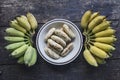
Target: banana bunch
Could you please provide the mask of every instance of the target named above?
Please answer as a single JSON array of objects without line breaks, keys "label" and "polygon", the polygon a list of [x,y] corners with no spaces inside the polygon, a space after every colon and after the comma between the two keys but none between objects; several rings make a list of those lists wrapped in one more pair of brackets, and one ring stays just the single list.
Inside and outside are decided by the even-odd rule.
[{"label": "banana bunch", "polygon": [[89,10],[85,12],[82,17],[81,20],[80,24],[81,26],[84,30],[83,34],[85,37],[85,44],[84,42],[85,49],[83,53],[83,55],[85,59],[89,64],[93,66],[98,67],[99,64],[103,64],[107,62],[104,60],[112,56],[111,51],[115,50],[115,46],[114,48],[113,43],[114,42],[118,39],[116,39],[114,33],[115,35],[115,30],[111,28],[113,27],[110,26],[111,21],[109,21],[105,18],[107,17],[99,14],[101,13],[97,12],[93,12],[90,10]]},{"label": "banana bunch", "polygon": [[8,35],[3,38],[10,43],[9,45],[5,46],[6,49],[11,51],[11,54],[9,54],[13,57],[18,59],[17,63],[18,62],[20,64],[24,64],[30,67],[31,66],[32,66],[36,63],[37,59],[37,52],[35,48],[34,49],[33,44],[32,37],[33,37],[35,33],[35,29],[37,28],[38,24],[36,18],[32,15],[34,14],[28,13],[25,15],[27,16],[23,15],[19,16],[21,17],[16,17],[16,19],[14,19],[14,20],[10,22],[10,28],[8,28],[5,30],[7,34]]}]

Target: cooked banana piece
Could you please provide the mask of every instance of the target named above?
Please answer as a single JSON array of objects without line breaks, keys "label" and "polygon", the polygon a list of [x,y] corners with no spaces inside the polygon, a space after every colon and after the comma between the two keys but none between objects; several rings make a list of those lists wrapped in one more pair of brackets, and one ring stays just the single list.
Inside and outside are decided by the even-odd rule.
[{"label": "cooked banana piece", "polygon": [[75,38],[75,34],[73,32],[68,26],[69,25],[63,24],[63,29],[65,32],[66,33],[67,33],[70,38],[74,39]]},{"label": "cooked banana piece", "polygon": [[61,52],[57,50],[53,47],[51,46],[47,43],[47,47],[51,49],[53,51],[58,54],[62,53]]},{"label": "cooked banana piece", "polygon": [[71,50],[72,52],[73,46],[74,48],[73,43],[69,43],[66,48],[62,51],[61,56],[63,56],[63,57],[67,55]]},{"label": "cooked banana piece", "polygon": [[49,48],[47,47],[44,48],[46,49],[44,49],[46,54],[50,57],[54,59],[59,59],[61,57]]},{"label": "cooked banana piece", "polygon": [[53,40],[64,47],[66,46],[66,42],[61,38],[55,35],[52,35],[51,38]]},{"label": "cooked banana piece", "polygon": [[51,28],[48,32],[45,37],[45,41],[49,40],[47,39],[51,37],[55,30],[55,28]]},{"label": "cooked banana piece", "polygon": [[63,49],[63,47],[62,46],[51,39],[48,39],[48,44],[53,47],[59,51],[62,51]]},{"label": "cooked banana piece", "polygon": [[61,30],[55,30],[55,34],[61,38],[65,41],[67,42],[71,41],[70,37],[64,32]]}]

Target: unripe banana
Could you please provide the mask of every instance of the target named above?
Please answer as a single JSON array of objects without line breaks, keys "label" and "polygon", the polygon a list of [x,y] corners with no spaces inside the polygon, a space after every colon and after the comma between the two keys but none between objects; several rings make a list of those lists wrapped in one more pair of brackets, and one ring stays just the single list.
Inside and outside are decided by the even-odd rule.
[{"label": "unripe banana", "polygon": [[25,42],[17,42],[19,43],[14,43],[10,44],[5,47],[7,50],[12,50],[16,49],[25,44]]},{"label": "unripe banana", "polygon": [[32,15],[34,14],[28,13],[26,13],[28,14],[26,15],[30,24],[32,29],[35,30],[37,28],[38,24],[36,18]]},{"label": "unripe banana", "polygon": [[4,39],[10,42],[20,42],[25,40],[25,38],[21,37],[15,37],[5,36]]},{"label": "unripe banana", "polygon": [[104,59],[94,56],[94,57],[98,64],[105,64],[106,63],[105,59]]},{"label": "unripe banana", "polygon": [[108,44],[97,42],[92,43],[95,44],[93,45],[107,52],[109,52],[114,50],[116,49],[112,46]]},{"label": "unripe banana", "polygon": [[85,59],[89,64],[93,66],[98,67],[98,65],[95,59],[92,55],[88,49],[84,49],[86,50],[83,52],[83,55]]},{"label": "unripe banana", "polygon": [[26,16],[25,15],[21,15],[20,17],[26,20],[28,20]]},{"label": "unripe banana", "polygon": [[13,28],[7,28],[6,31],[7,34],[13,36],[24,37],[26,35],[24,33]]},{"label": "unripe banana", "polygon": [[[107,29],[105,30],[94,34],[95,37],[105,37],[112,36],[115,32],[115,30],[111,29]],[[114,37],[114,36],[113,35],[113,37]]]},{"label": "unripe banana", "polygon": [[104,18],[105,20],[105,16],[98,16],[96,17],[90,22],[88,26],[88,30],[91,31],[92,29],[103,21]]},{"label": "unripe banana", "polygon": [[114,38],[115,37],[98,37],[100,38],[95,38],[94,41],[104,43],[110,44],[118,39]]},{"label": "unripe banana", "polygon": [[16,20],[12,21],[11,20],[10,25],[11,27],[16,29],[17,30],[22,31],[20,32],[26,33],[27,32],[26,29],[25,29],[18,24]]},{"label": "unripe banana", "polygon": [[35,48],[33,48],[34,52],[30,62],[28,64],[29,67],[34,65],[36,63],[37,59],[37,52]]},{"label": "unripe banana", "polygon": [[18,48],[11,53],[11,56],[15,57],[16,58],[17,58],[23,55],[27,49],[28,47],[28,45],[26,44]]},{"label": "unripe banana", "polygon": [[33,55],[34,51],[32,46],[29,46],[26,51],[24,57],[24,61],[26,65],[28,64],[31,59]]},{"label": "unripe banana", "polygon": [[22,64],[24,64],[24,56],[22,56],[19,58],[18,59],[17,63]]},{"label": "unripe banana", "polygon": [[99,12],[94,12],[91,16],[89,22],[93,20],[93,19],[99,15]]},{"label": "unripe banana", "polygon": [[92,11],[88,10],[89,11],[86,11],[82,17],[81,21],[80,25],[81,23],[81,27],[85,29],[85,27],[86,29],[90,18],[92,14]]},{"label": "unripe banana", "polygon": [[106,52],[101,49],[100,49],[95,46],[93,46],[91,45],[89,50],[90,50],[92,54],[98,57],[103,58],[109,58],[109,56]]},{"label": "unripe banana", "polygon": [[102,31],[106,29],[110,26],[110,22],[108,21],[103,21],[103,22],[95,27],[92,31],[92,33],[96,33]]},{"label": "unripe banana", "polygon": [[21,17],[17,17],[17,20],[20,25],[28,31],[30,31],[31,27],[28,21],[28,20],[25,19]]}]

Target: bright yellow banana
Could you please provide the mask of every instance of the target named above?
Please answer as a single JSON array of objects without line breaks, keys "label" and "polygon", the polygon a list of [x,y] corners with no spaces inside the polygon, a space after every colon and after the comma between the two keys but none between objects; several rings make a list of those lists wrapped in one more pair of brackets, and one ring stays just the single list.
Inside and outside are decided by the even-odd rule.
[{"label": "bright yellow banana", "polygon": [[85,48],[85,52],[84,50],[83,55],[86,61],[91,65],[97,67],[98,65],[95,59],[87,48],[86,50]]},{"label": "bright yellow banana", "polygon": [[108,44],[97,42],[92,43],[95,44],[93,45],[107,52],[109,52],[114,50],[116,49],[112,46]]},{"label": "bright yellow banana", "polygon": [[98,57],[103,58],[109,58],[109,56],[106,52],[101,49],[100,49],[95,46],[93,46],[91,45],[89,50],[90,50],[92,54]]},{"label": "bright yellow banana", "polygon": [[111,29],[107,29],[105,30],[94,34],[95,37],[104,37],[113,36],[111,35],[115,34],[115,30]]},{"label": "bright yellow banana", "polygon": [[93,13],[89,10],[87,11],[86,11],[82,17],[81,21],[80,25],[81,23],[81,27],[85,29],[85,27],[86,29],[90,18],[92,14]]},{"label": "bright yellow banana", "polygon": [[92,31],[92,33],[96,33],[102,31],[106,29],[110,26],[110,22],[108,21],[103,21],[103,22],[95,27]]}]

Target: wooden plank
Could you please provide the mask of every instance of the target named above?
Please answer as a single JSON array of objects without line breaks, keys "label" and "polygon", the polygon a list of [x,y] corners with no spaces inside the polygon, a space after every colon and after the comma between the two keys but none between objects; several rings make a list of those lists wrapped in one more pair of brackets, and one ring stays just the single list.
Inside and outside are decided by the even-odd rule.
[{"label": "wooden plank", "polygon": [[2,71],[1,76],[0,74],[0,79],[3,80],[40,80],[38,79],[43,80],[119,80],[120,78],[120,70],[119,66],[120,68],[119,62],[120,64],[120,60],[111,60],[113,61],[108,61],[108,63],[104,65],[99,66],[101,67],[95,68],[88,65],[88,64],[81,61],[80,62],[76,61],[76,62],[74,61],[73,63],[63,66],[56,66],[46,63],[41,63],[30,68],[24,67],[26,66],[18,65],[6,65],[0,66],[0,71]]},{"label": "wooden plank", "polygon": [[44,23],[48,21],[49,20],[56,18],[62,18],[67,19],[73,21],[80,21],[82,15],[86,10],[91,9],[94,11],[98,11],[102,14],[104,15],[108,15],[110,19],[119,19],[120,16],[119,15],[120,11],[119,6],[120,1],[118,0],[113,0],[101,1],[91,0],[93,1],[85,0],[73,0],[75,1],[67,0],[54,0],[50,1],[46,0],[36,0],[32,1],[28,0],[22,0],[18,1],[14,0],[1,0],[0,3],[1,3],[0,8],[0,26],[8,26],[8,22],[17,16],[24,14],[25,14],[29,11],[33,13],[37,19],[39,23]]}]

